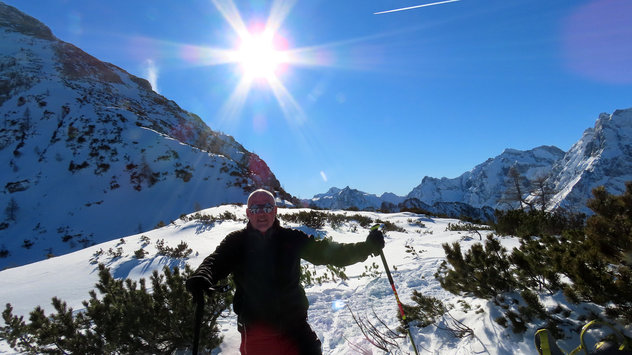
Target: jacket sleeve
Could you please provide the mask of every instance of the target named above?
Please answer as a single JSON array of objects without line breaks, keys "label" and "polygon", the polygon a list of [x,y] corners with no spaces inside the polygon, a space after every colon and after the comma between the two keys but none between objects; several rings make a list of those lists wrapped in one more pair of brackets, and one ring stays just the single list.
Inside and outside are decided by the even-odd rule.
[{"label": "jacket sleeve", "polygon": [[217,247],[213,253],[206,257],[191,277],[198,276],[202,277],[208,281],[209,285],[214,285],[219,281],[225,278],[234,270],[235,264],[239,258],[238,254],[240,249],[239,246],[240,240],[238,232],[228,235]]},{"label": "jacket sleeve", "polygon": [[328,239],[317,239],[312,236],[309,236],[302,250],[301,257],[313,264],[320,265],[332,265],[340,267],[349,265],[366,260],[371,253],[371,249],[365,242],[351,243],[338,243]]}]

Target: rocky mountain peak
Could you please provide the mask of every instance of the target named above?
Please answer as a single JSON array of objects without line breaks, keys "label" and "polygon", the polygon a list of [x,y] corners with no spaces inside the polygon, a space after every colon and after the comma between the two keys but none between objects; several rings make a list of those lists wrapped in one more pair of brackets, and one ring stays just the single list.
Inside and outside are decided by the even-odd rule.
[{"label": "rocky mountain peak", "polygon": [[52,40],[56,39],[48,27],[36,19],[23,13],[17,9],[4,3],[0,2],[0,27],[10,31],[13,31],[21,33],[25,35],[31,36],[42,39]]},{"label": "rocky mountain peak", "polygon": [[591,213],[585,206],[588,199],[592,196],[591,192],[595,187],[604,185],[610,193],[617,194],[623,193],[625,188],[625,182],[632,180],[632,109],[617,110],[611,114],[601,113],[593,128],[586,129],[582,136],[558,162],[553,166],[550,183],[556,193],[549,208],[564,208],[580,212]]}]

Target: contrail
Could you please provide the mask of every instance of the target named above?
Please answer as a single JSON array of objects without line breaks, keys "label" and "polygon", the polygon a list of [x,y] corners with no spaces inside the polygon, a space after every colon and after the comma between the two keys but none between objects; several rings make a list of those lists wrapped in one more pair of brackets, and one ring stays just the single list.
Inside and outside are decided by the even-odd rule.
[{"label": "contrail", "polygon": [[424,7],[454,2],[461,0],[445,0],[447,1],[442,1],[433,3],[425,4],[414,6],[396,9],[378,12],[374,13],[375,14],[382,14],[407,10]]}]

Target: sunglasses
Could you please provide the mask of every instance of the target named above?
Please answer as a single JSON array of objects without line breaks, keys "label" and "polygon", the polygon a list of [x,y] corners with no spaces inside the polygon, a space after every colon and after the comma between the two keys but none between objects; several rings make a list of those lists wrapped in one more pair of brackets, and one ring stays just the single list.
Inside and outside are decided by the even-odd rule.
[{"label": "sunglasses", "polygon": [[249,207],[248,208],[251,213],[256,214],[265,213],[269,213],[273,211],[274,207],[272,204],[266,203],[267,204],[259,205],[253,205]]}]

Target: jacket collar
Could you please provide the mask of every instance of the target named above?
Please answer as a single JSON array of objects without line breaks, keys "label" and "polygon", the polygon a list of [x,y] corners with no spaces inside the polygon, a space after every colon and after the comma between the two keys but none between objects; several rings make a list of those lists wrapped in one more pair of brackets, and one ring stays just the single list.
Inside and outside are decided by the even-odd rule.
[{"label": "jacket collar", "polygon": [[246,229],[249,233],[253,233],[260,236],[267,237],[268,237],[276,232],[280,228],[280,223],[278,218],[275,218],[275,219],[272,226],[267,230],[265,234],[263,234],[258,230],[254,229],[249,221],[247,224]]}]

